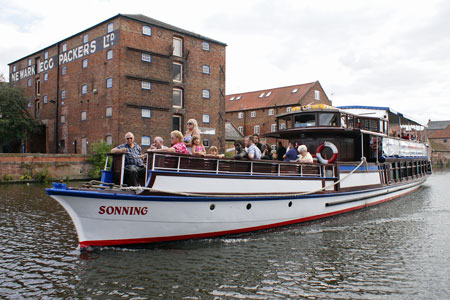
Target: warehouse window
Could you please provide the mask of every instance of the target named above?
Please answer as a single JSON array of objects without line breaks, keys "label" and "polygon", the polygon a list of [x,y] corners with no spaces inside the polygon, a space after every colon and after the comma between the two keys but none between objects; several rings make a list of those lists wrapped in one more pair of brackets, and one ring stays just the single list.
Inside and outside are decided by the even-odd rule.
[{"label": "warehouse window", "polygon": [[142,109],[141,114],[142,118],[151,118],[151,110],[149,109]]},{"label": "warehouse window", "polygon": [[106,107],[106,117],[112,117],[112,107]]},{"label": "warehouse window", "polygon": [[147,53],[142,53],[142,61],[147,62],[151,62],[151,55]]},{"label": "warehouse window", "polygon": [[255,125],[254,128],[254,134],[260,134],[260,126],[259,125]]},{"label": "warehouse window", "polygon": [[274,109],[269,109],[268,114],[269,115],[274,115]]},{"label": "warehouse window", "polygon": [[46,104],[48,103],[48,97],[49,96],[45,95],[43,97],[43,103]]},{"label": "warehouse window", "polygon": [[142,31],[143,35],[152,36],[152,28],[149,26],[144,25]]},{"label": "warehouse window", "polygon": [[149,136],[142,136],[141,143],[142,146],[150,146],[151,142],[151,137]]},{"label": "warehouse window", "polygon": [[88,34],[85,34],[83,37],[83,43],[88,43]]},{"label": "warehouse window", "polygon": [[203,139],[202,142],[203,146],[206,148],[210,147],[210,140],[208,139]]},{"label": "warehouse window", "polygon": [[67,73],[67,67],[65,66],[63,67],[62,68],[62,75],[66,75]]},{"label": "warehouse window", "polygon": [[86,111],[82,111],[81,114],[81,120],[86,120],[87,118],[87,112]]},{"label": "warehouse window", "polygon": [[65,99],[66,97],[66,92],[67,91],[63,90],[61,92],[61,99]]},{"label": "warehouse window", "polygon": [[210,44],[207,42],[203,42],[202,45],[202,49],[205,51],[210,51]]},{"label": "warehouse window", "polygon": [[173,89],[173,106],[176,107],[182,107],[183,105],[183,91],[180,89]]},{"label": "warehouse window", "polygon": [[48,73],[44,73],[44,81],[48,81]]},{"label": "warehouse window", "polygon": [[106,83],[106,87],[108,88],[112,88],[113,82],[113,78],[107,78]]},{"label": "warehouse window", "polygon": [[181,116],[179,115],[173,115],[172,124],[172,128],[173,130],[177,130],[181,131]]},{"label": "warehouse window", "polygon": [[204,114],[203,113],[202,118],[203,123],[209,124],[210,122],[210,118],[209,114]]},{"label": "warehouse window", "polygon": [[210,91],[205,89],[203,90],[202,91],[202,98],[209,99],[210,97]]},{"label": "warehouse window", "polygon": [[106,143],[109,145],[113,144],[112,143],[112,135],[107,135],[106,138]]},{"label": "warehouse window", "polygon": [[32,86],[32,80],[30,77],[27,81],[27,86],[30,87]]},{"label": "warehouse window", "polygon": [[180,63],[173,63],[173,81],[178,82],[182,82],[182,64]]},{"label": "warehouse window", "polygon": [[32,59],[28,59],[28,66],[31,66],[32,64]]},{"label": "warehouse window", "polygon": [[243,118],[243,112],[239,112],[238,114],[238,118]]},{"label": "warehouse window", "polygon": [[88,66],[88,59],[86,58],[87,59],[83,59],[82,64],[82,68],[87,68]]},{"label": "warehouse window", "polygon": [[49,55],[48,51],[45,51],[44,55],[44,59],[48,59]]},{"label": "warehouse window", "polygon": [[256,117],[256,111],[252,111],[250,115],[252,118]]},{"label": "warehouse window", "polygon": [[173,39],[173,55],[175,56],[182,57],[183,47],[183,40],[181,38],[175,37]]},{"label": "warehouse window", "polygon": [[315,91],[315,100],[320,100],[320,91],[316,90]]},{"label": "warehouse window", "polygon": [[67,50],[67,43],[64,43],[62,46],[62,52],[68,51]]},{"label": "warehouse window", "polygon": [[202,73],[205,74],[210,74],[210,66],[208,65],[203,65],[202,69]]},{"label": "warehouse window", "polygon": [[87,84],[83,84],[81,87],[81,94],[83,94],[83,95],[87,94],[87,88],[88,90]]},{"label": "warehouse window", "polygon": [[61,115],[61,124],[65,124],[66,123],[66,119],[65,115]]},{"label": "warehouse window", "polygon": [[151,88],[151,83],[148,81],[142,81],[141,84],[141,88],[145,90],[150,90]]},{"label": "warehouse window", "polygon": [[114,22],[113,24],[112,22],[108,24],[107,27],[107,33],[109,33],[113,32],[114,28]]},{"label": "warehouse window", "polygon": [[16,65],[14,65],[13,68],[13,72],[16,72]]},{"label": "warehouse window", "polygon": [[277,124],[271,124],[271,132],[273,132],[277,131]]},{"label": "warehouse window", "polygon": [[108,50],[107,53],[107,60],[111,60],[113,57],[113,50]]}]

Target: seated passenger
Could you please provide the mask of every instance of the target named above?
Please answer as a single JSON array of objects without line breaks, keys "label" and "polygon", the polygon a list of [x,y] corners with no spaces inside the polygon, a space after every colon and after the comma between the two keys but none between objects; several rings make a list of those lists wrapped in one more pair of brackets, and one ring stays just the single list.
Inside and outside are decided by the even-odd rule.
[{"label": "seated passenger", "polygon": [[140,176],[145,176],[145,167],[143,161],[144,156],[141,152],[141,148],[138,144],[134,142],[134,137],[133,133],[129,132],[125,134],[126,143],[111,149],[111,153],[116,154],[125,153],[125,165],[124,169],[125,173],[125,182],[130,186],[138,186],[138,180]]},{"label": "seated passenger", "polygon": [[203,144],[202,144],[199,136],[195,136],[195,134],[192,138],[192,154],[203,155],[203,156],[206,155],[206,152],[204,147]]},{"label": "seated passenger", "polygon": [[259,148],[254,144],[254,137],[252,136],[247,136],[245,139],[245,143],[247,147],[248,158],[251,160],[260,160],[261,158],[261,152]]},{"label": "seated passenger", "polygon": [[173,147],[163,149],[159,149],[151,150],[149,151],[158,152],[173,152],[183,154],[190,154],[184,142],[183,141],[183,135],[180,131],[176,130],[173,130],[170,135],[172,146]]},{"label": "seated passenger", "polygon": [[226,155],[223,154],[219,154],[218,152],[218,148],[215,146],[211,146],[210,149],[210,153],[206,155],[210,157],[222,158]]},{"label": "seated passenger", "polygon": [[155,137],[154,141],[155,142],[151,145],[150,150],[161,149],[165,149],[168,147],[163,145],[163,140],[162,138],[158,136],[159,137]]},{"label": "seated passenger", "polygon": [[272,153],[270,145],[266,144],[263,144],[262,146],[262,150],[261,159],[264,160],[272,160]]},{"label": "seated passenger", "polygon": [[235,156],[234,154],[233,159],[237,159],[238,160],[246,158],[248,158],[248,155],[245,149],[245,146],[243,141],[242,140],[238,140],[234,142],[235,152]]},{"label": "seated passenger", "polygon": [[284,156],[283,155],[284,161],[296,161],[297,159],[298,153],[296,149],[296,143],[293,142],[289,142],[289,148]]},{"label": "seated passenger", "polygon": [[307,147],[305,145],[301,145],[299,146],[298,147],[299,156],[298,159],[295,161],[299,162],[304,163],[313,163],[313,158],[311,154],[307,151]]}]

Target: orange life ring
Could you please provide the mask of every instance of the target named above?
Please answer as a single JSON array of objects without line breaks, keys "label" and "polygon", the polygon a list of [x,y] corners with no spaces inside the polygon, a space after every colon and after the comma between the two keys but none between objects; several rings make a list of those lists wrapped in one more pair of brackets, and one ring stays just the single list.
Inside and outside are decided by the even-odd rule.
[{"label": "orange life ring", "polygon": [[[337,159],[338,155],[338,150],[336,146],[333,143],[325,141],[325,142],[320,145],[317,149],[316,152],[316,156],[319,162],[323,164],[326,164],[334,162]],[[322,150],[326,147],[328,147],[332,150],[333,154],[331,158],[327,160],[324,159],[321,155]]]}]

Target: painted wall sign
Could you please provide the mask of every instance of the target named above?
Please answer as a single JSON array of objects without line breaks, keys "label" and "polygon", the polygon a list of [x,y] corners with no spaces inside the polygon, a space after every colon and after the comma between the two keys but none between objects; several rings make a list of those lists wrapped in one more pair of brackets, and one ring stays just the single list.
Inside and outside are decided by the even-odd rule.
[{"label": "painted wall sign", "polygon": [[107,34],[70,49],[43,61],[41,61],[37,64],[32,65],[15,72],[12,72],[10,76],[12,83],[35,75],[44,72],[48,71],[59,65],[63,65],[77,60],[119,44],[119,30]]}]

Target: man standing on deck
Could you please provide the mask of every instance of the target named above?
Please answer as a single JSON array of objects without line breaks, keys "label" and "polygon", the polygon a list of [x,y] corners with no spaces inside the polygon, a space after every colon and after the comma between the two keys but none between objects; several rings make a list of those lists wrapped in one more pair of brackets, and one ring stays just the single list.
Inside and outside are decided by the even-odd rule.
[{"label": "man standing on deck", "polygon": [[126,143],[118,146],[112,149],[110,153],[117,154],[125,153],[125,174],[128,178],[127,183],[130,186],[138,186],[139,184],[138,178],[145,176],[145,167],[143,161],[144,156],[141,152],[141,148],[138,144],[134,142],[134,137],[133,133],[129,132],[125,134]]}]

